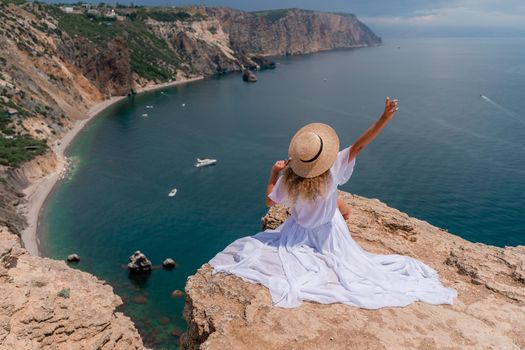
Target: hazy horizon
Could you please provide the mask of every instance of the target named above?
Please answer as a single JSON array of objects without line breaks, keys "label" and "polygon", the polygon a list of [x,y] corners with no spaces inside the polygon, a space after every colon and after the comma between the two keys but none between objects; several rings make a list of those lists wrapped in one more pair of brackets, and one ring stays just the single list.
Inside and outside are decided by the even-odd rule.
[{"label": "hazy horizon", "polygon": [[[385,37],[434,37],[438,36],[451,37],[506,37],[525,36],[525,1],[517,0],[437,0],[433,1],[425,0],[402,0],[395,2],[387,0],[379,0],[372,2],[364,0],[356,0],[351,3],[341,0],[316,1],[312,0],[271,0],[263,2],[236,0],[155,0],[151,1],[141,0],[125,0],[115,1],[104,1],[110,5],[122,4],[126,5],[161,6],[220,6],[233,8],[245,11],[254,11],[293,8],[297,8],[331,12],[345,12],[354,14],[380,36]],[[61,1],[47,0],[51,3],[75,3],[79,1]],[[103,2],[90,0],[84,2],[95,3]]]}]

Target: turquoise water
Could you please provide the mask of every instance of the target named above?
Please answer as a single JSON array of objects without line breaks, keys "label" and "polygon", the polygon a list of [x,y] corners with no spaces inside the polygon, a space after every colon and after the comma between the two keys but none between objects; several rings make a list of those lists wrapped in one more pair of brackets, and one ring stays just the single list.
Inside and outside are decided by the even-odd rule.
[{"label": "turquoise water", "polygon": [[[78,267],[108,281],[126,301],[124,312],[133,318],[148,344],[157,348],[175,348],[178,340],[171,332],[185,328],[181,315],[185,300],[170,298],[173,289],[183,289],[187,277],[235,238],[256,233],[260,228],[260,219],[265,213],[264,194],[268,173],[274,160],[285,157],[290,136],[305,123],[319,120],[333,125],[340,135],[342,144],[348,145],[382,113],[385,95],[400,99],[400,111],[379,138],[358,158],[353,178],[342,189],[365,196],[377,198],[392,206],[470,240],[499,246],[525,244],[525,39],[407,39],[386,41],[383,47],[329,52],[306,56],[278,58],[278,69],[258,73],[259,83],[247,84],[236,74],[137,96],[113,106],[87,126],[69,150],[74,166],[69,179],[62,181],[51,196],[44,211],[40,229],[43,252],[50,257],[61,259],[74,251],[83,258]],[[175,259],[179,266],[173,271],[155,270],[146,281],[131,281],[123,267],[129,255],[137,249],[144,251],[154,264],[160,264],[167,256]],[[199,155],[219,159],[217,166],[197,169],[192,165]],[[174,199],[166,195],[175,186],[179,191]],[[136,296],[146,296],[147,303],[137,303]]]}]

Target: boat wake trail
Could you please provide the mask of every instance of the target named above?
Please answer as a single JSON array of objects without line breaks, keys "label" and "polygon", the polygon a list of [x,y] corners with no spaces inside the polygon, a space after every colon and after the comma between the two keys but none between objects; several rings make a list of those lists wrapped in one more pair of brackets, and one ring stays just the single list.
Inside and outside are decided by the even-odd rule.
[{"label": "boat wake trail", "polygon": [[507,116],[520,123],[525,126],[525,121],[522,117],[522,116],[515,112],[499,104],[488,97],[482,94],[481,93],[481,98],[503,113]]}]

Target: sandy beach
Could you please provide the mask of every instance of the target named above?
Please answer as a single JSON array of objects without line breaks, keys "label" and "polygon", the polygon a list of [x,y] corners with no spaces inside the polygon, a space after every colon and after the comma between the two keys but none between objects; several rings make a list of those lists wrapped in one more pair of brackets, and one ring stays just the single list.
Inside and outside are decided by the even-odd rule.
[{"label": "sandy beach", "polygon": [[[27,199],[27,203],[23,211],[26,217],[28,225],[21,235],[24,245],[28,252],[32,255],[39,256],[39,238],[37,234],[38,226],[40,222],[40,216],[41,210],[48,196],[60,178],[67,165],[65,156],[65,152],[68,147],[75,138],[84,127],[88,123],[108,107],[119,101],[126,98],[126,96],[116,96],[92,106],[89,111],[86,118],[75,122],[70,130],[65,133],[59,142],[52,146],[52,150],[57,156],[58,164],[55,170],[51,173],[26,187],[23,191]],[[142,93],[188,83],[203,79],[203,77],[198,77],[181,81],[177,81],[148,86],[137,90],[137,93]]]}]

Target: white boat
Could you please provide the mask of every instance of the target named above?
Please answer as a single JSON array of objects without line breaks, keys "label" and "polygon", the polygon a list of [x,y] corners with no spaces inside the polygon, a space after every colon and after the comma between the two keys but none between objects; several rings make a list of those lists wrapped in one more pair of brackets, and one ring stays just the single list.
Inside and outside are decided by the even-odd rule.
[{"label": "white boat", "polygon": [[175,188],[171,190],[168,196],[170,197],[174,197],[176,194],[177,193],[177,189]]},{"label": "white boat", "polygon": [[146,113],[142,114],[142,117],[148,117],[148,115],[149,114]]},{"label": "white boat", "polygon": [[146,108],[148,109],[152,109],[153,107],[153,105],[147,105]]},{"label": "white boat", "polygon": [[205,159],[197,158],[197,163],[196,161],[195,167],[200,167],[212,165],[216,163],[218,161],[215,159]]}]

